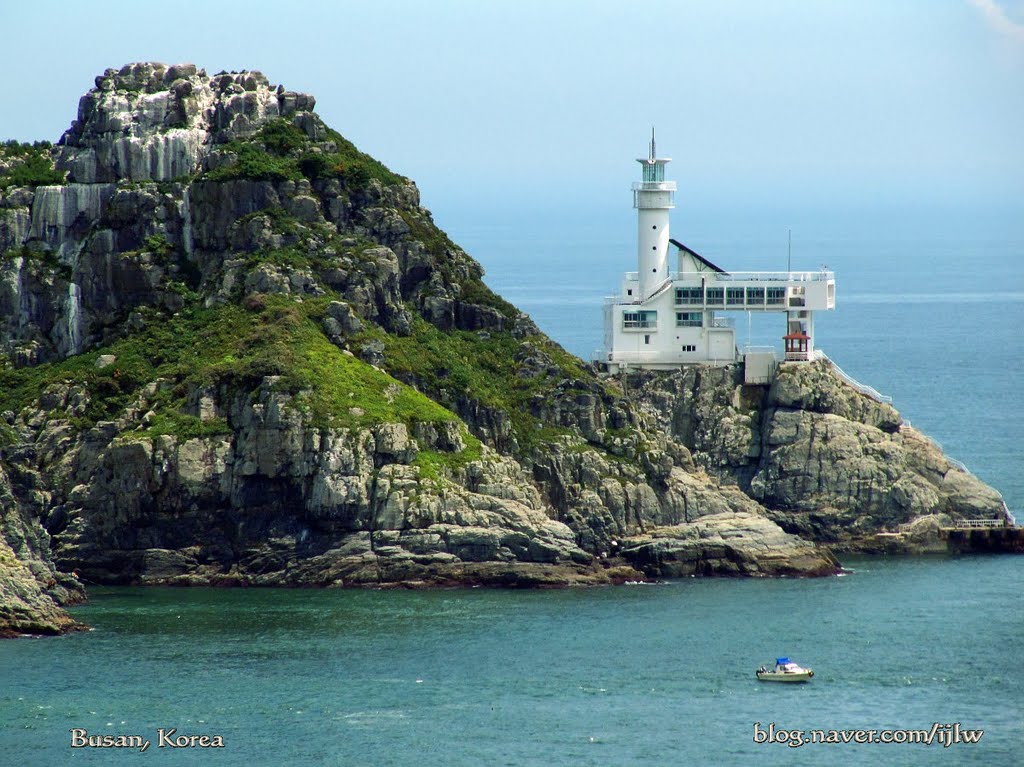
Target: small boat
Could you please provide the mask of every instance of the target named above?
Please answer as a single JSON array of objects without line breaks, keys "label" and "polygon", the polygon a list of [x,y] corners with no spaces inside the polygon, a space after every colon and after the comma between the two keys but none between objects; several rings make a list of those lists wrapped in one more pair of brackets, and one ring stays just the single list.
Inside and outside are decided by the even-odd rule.
[{"label": "small boat", "polygon": [[813,670],[801,667],[787,657],[776,658],[775,668],[770,670],[763,666],[756,671],[757,680],[763,681],[784,682],[808,682],[814,675]]}]

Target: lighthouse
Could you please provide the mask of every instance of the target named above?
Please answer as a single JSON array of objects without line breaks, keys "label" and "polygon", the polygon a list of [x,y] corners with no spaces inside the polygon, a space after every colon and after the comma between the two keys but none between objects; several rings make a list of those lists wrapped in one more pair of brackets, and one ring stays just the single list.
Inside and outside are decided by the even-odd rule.
[{"label": "lighthouse", "polygon": [[[741,351],[736,345],[735,313],[758,314],[778,313],[786,318],[784,363],[812,361],[819,356],[814,337],[814,312],[835,309],[835,274],[823,267],[820,271],[726,271],[670,235],[669,216],[674,206],[675,182],[665,180],[665,169],[670,159],[657,157],[654,132],[652,128],[648,157],[638,158],[643,173],[640,181],[632,183],[633,201],[637,214],[637,272],[626,272],[617,294],[604,298],[604,344],[594,357],[610,373],[632,367],[669,370],[684,365],[727,365],[742,360],[745,366],[744,380],[749,384],[766,380],[764,370],[773,369],[777,359],[774,348],[748,347]],[[670,245],[676,249],[670,272]]]},{"label": "lighthouse", "polygon": [[637,239],[639,295],[640,300],[647,300],[669,281],[669,211],[674,208],[675,181],[665,181],[665,167],[671,158],[657,158],[654,127],[650,138],[649,157],[636,159],[642,165],[642,181],[632,184],[634,207],[637,211],[638,235]]}]

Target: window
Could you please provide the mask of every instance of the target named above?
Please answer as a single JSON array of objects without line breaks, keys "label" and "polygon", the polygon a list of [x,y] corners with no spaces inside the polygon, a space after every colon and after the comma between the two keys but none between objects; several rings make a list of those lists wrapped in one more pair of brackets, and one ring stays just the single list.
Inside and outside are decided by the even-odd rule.
[{"label": "window", "polygon": [[784,303],[785,299],[785,287],[769,287],[767,290],[767,305],[780,305]]},{"label": "window", "polygon": [[657,324],[657,311],[636,311],[632,312],[623,312],[623,327],[626,329],[635,329],[656,328]]},{"label": "window", "polygon": [[661,163],[653,163],[648,161],[643,164],[643,181],[648,183],[653,182],[664,182],[664,165]]},{"label": "window", "polygon": [[644,342],[645,344],[649,344],[650,342],[650,335],[645,334],[644,337]]},{"label": "window", "polygon": [[685,287],[675,289],[675,303],[683,305],[703,305],[703,292],[701,287]]},{"label": "window", "polygon": [[676,327],[702,327],[702,312],[676,312]]},{"label": "window", "polygon": [[765,301],[765,289],[762,287],[757,287],[753,288],[746,288],[746,303],[753,305],[764,305]]},{"label": "window", "polygon": [[726,303],[729,305],[743,305],[744,301],[744,288],[739,288],[731,287],[726,289]]},{"label": "window", "polygon": [[630,297],[633,293],[632,289],[627,289],[627,295],[630,295]]},{"label": "window", "polygon": [[696,352],[696,345],[684,345],[681,347],[683,352]]},{"label": "window", "polygon": [[724,292],[723,288],[713,288],[709,287],[706,291],[706,303],[710,305],[723,305],[724,301]]}]

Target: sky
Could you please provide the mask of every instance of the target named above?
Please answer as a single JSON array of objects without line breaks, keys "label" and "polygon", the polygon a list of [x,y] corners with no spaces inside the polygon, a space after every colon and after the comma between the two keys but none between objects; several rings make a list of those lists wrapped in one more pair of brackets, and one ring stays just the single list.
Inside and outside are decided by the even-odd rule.
[{"label": "sky", "polygon": [[257,69],[289,89],[314,93],[322,117],[364,150],[416,181],[435,216],[453,208],[498,210],[514,199],[519,207],[584,211],[621,201],[656,125],[659,153],[673,158],[670,173],[680,184],[680,198],[715,204],[903,205],[911,203],[1024,208],[1024,0],[757,0],[608,2],[571,0],[465,0],[330,2],[73,2],[3,3],[0,9],[0,64],[8,74],[0,117],[0,138],[56,140],[74,118],[78,99],[104,69],[135,61],[192,62],[209,71]]}]

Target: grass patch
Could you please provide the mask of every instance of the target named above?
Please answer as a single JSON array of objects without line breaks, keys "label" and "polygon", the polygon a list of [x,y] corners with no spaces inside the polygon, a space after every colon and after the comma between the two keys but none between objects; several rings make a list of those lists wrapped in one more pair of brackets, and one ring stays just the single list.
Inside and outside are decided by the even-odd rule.
[{"label": "grass patch", "polygon": [[164,411],[156,413],[151,423],[143,433],[148,437],[164,435],[171,435],[183,440],[228,435],[233,432],[225,418],[215,418],[203,420],[195,416],[174,411]]},{"label": "grass patch", "polygon": [[377,160],[359,150],[349,141],[332,129],[326,130],[329,142],[314,142],[295,124],[283,117],[267,122],[254,136],[229,142],[222,148],[235,154],[237,160],[206,173],[205,179],[215,181],[242,179],[278,181],[308,179],[312,180],[334,178],[341,180],[349,189],[363,189],[373,178],[385,185],[396,185],[405,183],[407,179],[394,173]]},{"label": "grass patch", "polygon": [[414,381],[425,393],[442,402],[452,402],[457,395],[464,394],[488,407],[504,411],[510,419],[517,442],[524,451],[573,433],[570,429],[545,424],[531,414],[531,402],[535,396],[552,392],[556,384],[568,377],[580,378],[586,375],[577,361],[543,336],[527,339],[532,347],[546,353],[556,366],[556,374],[527,377],[519,376],[519,361],[531,348],[508,333],[492,333],[485,337],[475,332],[462,331],[444,332],[416,316],[409,337],[390,335],[377,328],[368,329],[354,339],[357,344],[375,340],[384,343],[385,367],[397,378]]},{"label": "grass patch", "polygon": [[359,188],[366,185],[370,179],[375,179],[384,185],[401,185],[407,182],[406,178],[395,173],[373,157],[358,150],[355,145],[335,130],[328,128],[327,135],[335,145],[335,151],[326,155],[334,173],[339,177],[351,180],[353,188]]},{"label": "grass patch", "polygon": [[325,426],[366,425],[385,422],[401,422],[405,423],[458,421],[457,417],[431,399],[356,358],[345,355],[327,339],[316,324],[307,317],[299,321],[291,320],[289,349],[291,361],[290,374],[300,388],[299,400],[309,410],[314,422]]},{"label": "grass patch", "polygon": [[508,319],[515,319],[519,314],[519,310],[500,296],[492,291],[481,279],[476,278],[465,281],[461,285],[460,300],[467,303],[485,306],[495,309]]},{"label": "grass patch", "polygon": [[481,460],[483,455],[481,442],[466,431],[463,436],[466,447],[457,453],[432,450],[421,450],[412,463],[419,468],[421,478],[436,481],[448,476],[472,462]]},{"label": "grass patch", "polygon": [[[19,410],[35,402],[43,391],[53,384],[81,385],[89,391],[90,403],[76,422],[82,429],[116,417],[138,397],[143,386],[160,378],[160,390],[151,397],[155,417],[143,434],[172,434],[183,438],[229,433],[228,424],[220,419],[205,421],[184,413],[189,396],[201,389],[225,386],[236,391],[253,391],[266,376],[277,376],[276,389],[296,396],[294,402],[313,425],[325,427],[362,427],[384,422],[414,423],[459,421],[455,415],[432,400],[355,357],[344,354],[324,337],[318,323],[328,300],[312,300],[299,304],[284,298],[268,297],[248,309],[235,305],[206,308],[194,306],[166,321],[152,321],[144,330],[104,348],[59,362],[28,368],[0,370],[0,410]],[[114,354],[116,363],[98,370],[95,363],[100,354]]]},{"label": "grass patch", "polygon": [[256,144],[232,142],[225,148],[235,153],[236,158],[233,163],[222,165],[207,173],[205,179],[213,181],[224,181],[238,179],[243,179],[273,181],[300,180],[302,176],[295,161],[291,158],[275,156]]}]

